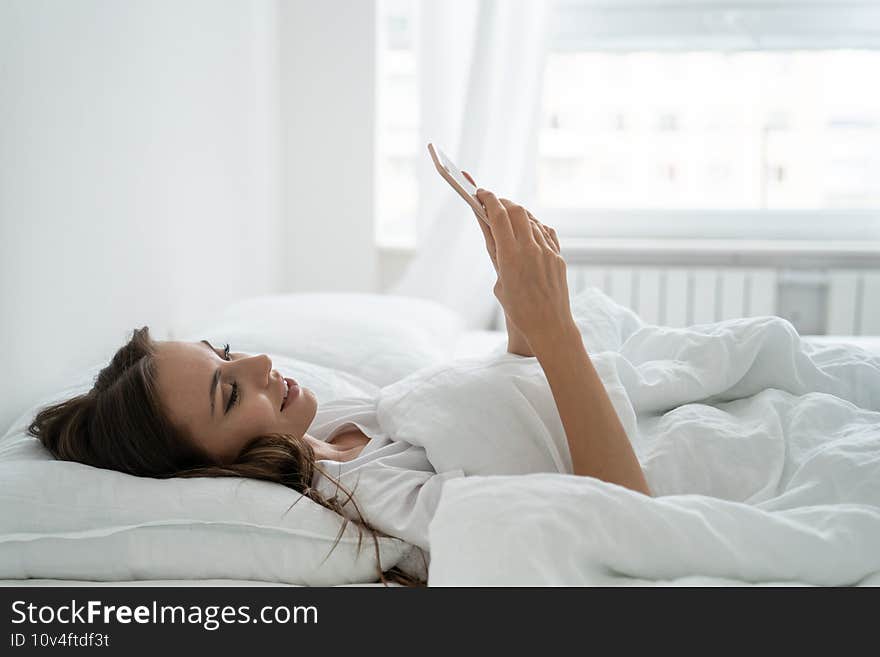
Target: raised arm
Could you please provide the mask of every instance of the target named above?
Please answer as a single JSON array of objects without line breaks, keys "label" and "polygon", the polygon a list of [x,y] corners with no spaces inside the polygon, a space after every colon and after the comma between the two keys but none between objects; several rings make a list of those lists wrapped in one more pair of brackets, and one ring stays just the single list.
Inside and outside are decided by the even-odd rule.
[{"label": "raised arm", "polygon": [[498,276],[494,292],[508,316],[525,337],[546,374],[566,435],[575,474],[594,477],[650,495],[644,474],[623,427],[584,346],[582,338],[571,314],[565,262],[558,251],[555,232],[544,227],[522,207],[480,189],[476,195],[486,209],[494,242]]},{"label": "raised arm", "polygon": [[[525,337],[512,320],[509,315],[505,312],[505,324],[508,336],[507,352],[526,357],[534,357],[535,355],[532,350]],[[483,220],[474,212],[478,225],[483,233],[488,254],[497,274],[498,270],[496,256],[496,250],[491,231]],[[476,183],[467,171],[462,171],[463,175],[476,187]]]}]

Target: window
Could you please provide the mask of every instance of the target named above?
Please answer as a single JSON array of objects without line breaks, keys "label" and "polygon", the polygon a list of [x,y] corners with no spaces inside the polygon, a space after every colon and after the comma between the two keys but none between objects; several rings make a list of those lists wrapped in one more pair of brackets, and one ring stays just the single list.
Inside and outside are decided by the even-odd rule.
[{"label": "window", "polygon": [[880,85],[865,84],[880,72],[880,51],[824,50],[814,51],[700,52],[549,52],[546,68],[539,145],[537,185],[539,203],[544,207],[614,209],[859,209],[880,207]]},{"label": "window", "polygon": [[[876,211],[880,206],[880,86],[874,82],[880,69],[880,3],[863,1],[651,0],[556,0],[547,56],[534,174],[540,217],[564,232],[607,236],[797,238],[846,237],[854,239],[876,234]],[[414,245],[418,193],[415,163],[419,147],[418,76],[415,43],[418,21],[417,0],[379,0],[379,120],[377,140],[377,240],[382,244]]]}]

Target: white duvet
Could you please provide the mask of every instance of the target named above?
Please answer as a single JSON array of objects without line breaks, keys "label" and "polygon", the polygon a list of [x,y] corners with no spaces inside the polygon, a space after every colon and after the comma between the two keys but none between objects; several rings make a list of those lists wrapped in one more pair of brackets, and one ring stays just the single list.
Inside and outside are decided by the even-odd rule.
[{"label": "white duvet", "polygon": [[471,476],[447,482],[430,529],[432,586],[467,584],[684,584],[789,583],[840,585],[880,583],[880,358],[854,347],[810,345],[802,342],[788,321],[770,317],[743,319],[681,329],[649,326],[593,289],[575,298],[571,308],[593,359],[639,457],[655,497],[650,498],[592,478],[564,474],[564,466],[535,474]]}]

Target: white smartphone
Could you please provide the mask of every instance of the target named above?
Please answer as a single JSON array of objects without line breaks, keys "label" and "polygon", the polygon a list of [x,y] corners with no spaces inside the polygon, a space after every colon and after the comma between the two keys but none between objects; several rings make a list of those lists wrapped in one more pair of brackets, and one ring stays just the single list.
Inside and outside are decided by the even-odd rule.
[{"label": "white smartphone", "polygon": [[480,201],[476,197],[476,187],[461,173],[461,169],[440,149],[429,143],[428,149],[435,166],[440,174],[452,187],[471,207],[480,219],[488,224],[486,212]]}]

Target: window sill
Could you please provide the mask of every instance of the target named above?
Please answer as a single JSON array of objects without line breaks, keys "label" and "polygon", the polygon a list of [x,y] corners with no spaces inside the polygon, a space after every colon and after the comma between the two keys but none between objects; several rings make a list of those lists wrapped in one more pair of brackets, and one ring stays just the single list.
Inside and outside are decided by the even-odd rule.
[{"label": "window sill", "polygon": [[559,234],[573,237],[648,240],[684,240],[697,239],[730,241],[746,240],[771,242],[809,240],[818,242],[833,241],[851,241],[855,242],[880,240],[880,211],[876,210],[670,210],[600,210],[544,208],[538,207],[534,212],[545,223],[554,227]]},{"label": "window sill", "polygon": [[609,265],[670,266],[672,262],[692,266],[779,267],[812,268],[875,268],[880,266],[880,241],[846,241],[711,239],[680,239],[590,238],[560,236],[562,252],[567,261],[580,264]]}]

